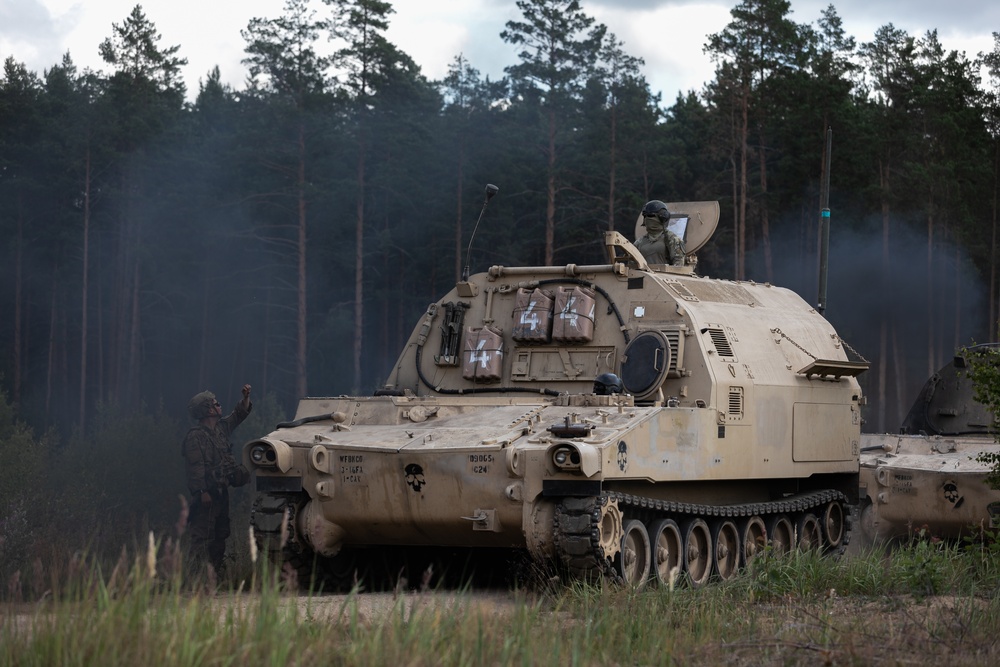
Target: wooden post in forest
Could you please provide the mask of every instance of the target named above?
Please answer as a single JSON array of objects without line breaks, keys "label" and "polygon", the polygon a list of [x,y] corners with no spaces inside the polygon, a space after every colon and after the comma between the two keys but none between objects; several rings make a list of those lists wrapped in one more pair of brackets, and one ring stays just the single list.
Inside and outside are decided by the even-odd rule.
[{"label": "wooden post in forest", "polygon": [[820,314],[824,313],[827,303],[827,287],[829,248],[830,218],[829,199],[832,134],[832,128],[828,128],[820,200],[820,240],[819,263],[819,280],[817,309]]}]

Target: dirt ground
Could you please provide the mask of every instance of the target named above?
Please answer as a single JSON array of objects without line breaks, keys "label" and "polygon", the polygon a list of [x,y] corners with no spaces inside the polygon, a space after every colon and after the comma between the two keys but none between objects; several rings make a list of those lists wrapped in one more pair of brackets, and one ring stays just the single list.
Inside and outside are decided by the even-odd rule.
[{"label": "dirt ground", "polygon": [[[432,591],[423,593],[411,592],[399,594],[392,593],[330,594],[312,596],[302,595],[288,595],[282,598],[282,604],[287,607],[294,605],[300,618],[327,622],[354,618],[361,625],[376,625],[392,612],[410,614],[416,611],[439,609],[453,611],[457,608],[484,618],[502,619],[524,603],[524,595],[506,591],[476,591],[470,592]],[[259,604],[253,597],[237,601],[243,610]]]}]

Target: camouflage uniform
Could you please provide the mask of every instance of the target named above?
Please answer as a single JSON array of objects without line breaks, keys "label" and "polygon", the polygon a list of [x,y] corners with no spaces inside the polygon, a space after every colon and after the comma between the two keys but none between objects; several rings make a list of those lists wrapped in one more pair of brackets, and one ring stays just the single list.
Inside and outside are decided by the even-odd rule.
[{"label": "camouflage uniform", "polygon": [[683,267],[685,254],[682,241],[678,235],[670,231],[665,230],[657,234],[647,234],[638,238],[634,244],[649,264],[670,264]]},{"label": "camouflage uniform", "polygon": [[[220,418],[213,430],[202,423],[192,428],[186,434],[182,447],[182,454],[185,460],[187,484],[193,499],[188,521],[188,526],[191,539],[191,555],[198,560],[207,560],[221,577],[224,570],[224,560],[226,541],[230,534],[229,499],[228,487],[244,486],[249,480],[249,471],[241,464],[237,463],[233,455],[229,436],[236,427],[245,420],[252,408],[252,403],[245,407],[241,401],[228,416]],[[212,497],[211,504],[202,504],[201,497],[203,491],[207,491]]]},{"label": "camouflage uniform", "polygon": [[671,264],[675,266],[684,266],[686,254],[682,238],[669,228],[671,215],[665,203],[659,200],[651,200],[644,207],[641,214],[643,226],[647,234],[636,239],[635,245],[646,260],[648,264]]}]

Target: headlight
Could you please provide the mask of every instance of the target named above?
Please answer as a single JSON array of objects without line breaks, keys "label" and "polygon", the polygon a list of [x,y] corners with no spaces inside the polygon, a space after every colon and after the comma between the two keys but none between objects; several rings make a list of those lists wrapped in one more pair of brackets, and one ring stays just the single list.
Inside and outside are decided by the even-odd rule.
[{"label": "headlight", "polygon": [[263,467],[274,467],[276,460],[276,453],[273,447],[264,443],[258,443],[251,448],[249,454],[251,460],[255,465]]},{"label": "headlight", "polygon": [[247,468],[275,470],[287,474],[292,468],[292,449],[285,441],[275,438],[266,437],[251,441],[244,445],[242,453],[242,459]]},{"label": "headlight", "polygon": [[565,470],[577,470],[580,466],[580,455],[576,448],[569,446],[561,446],[552,451],[552,460],[557,468]]}]

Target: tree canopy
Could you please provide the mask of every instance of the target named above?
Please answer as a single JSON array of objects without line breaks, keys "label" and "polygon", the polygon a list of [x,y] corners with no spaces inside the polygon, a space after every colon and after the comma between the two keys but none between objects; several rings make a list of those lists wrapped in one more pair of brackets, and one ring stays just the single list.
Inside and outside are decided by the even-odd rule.
[{"label": "tree canopy", "polygon": [[[458,53],[444,81],[428,81],[415,61],[385,37],[393,6],[386,0],[287,0],[279,16],[253,18],[243,32],[248,79],[240,91],[220,83],[218,69],[208,72],[193,103],[185,103],[183,45],[163,46],[154,20],[138,6],[98,45],[108,72],[79,71],[69,56],[42,73],[31,72],[11,54],[0,77],[0,244],[3,260],[0,383],[22,416],[37,426],[86,427],[95,407],[184,406],[188,397],[210,386],[224,398],[247,380],[289,410],[300,395],[377,391],[426,304],[452,287],[466,261],[478,272],[491,264],[600,263],[604,229],[632,233],[637,212],[646,200],[720,200],[724,214],[715,237],[700,252],[699,274],[785,284],[813,301],[818,269],[820,187],[829,158],[833,220],[829,318],[842,336],[877,365],[864,387],[876,409],[865,428],[894,430],[923,380],[962,344],[998,337],[997,215],[1000,160],[1000,34],[993,52],[973,56],[944,50],[934,30],[913,36],[888,23],[858,46],[831,5],[809,24],[792,21],[788,0],[742,0],[733,7],[731,23],[704,44],[717,66],[713,80],[666,103],[650,90],[638,59],[576,0],[518,0],[519,13],[497,36],[519,60],[494,82]],[[501,188],[469,249],[467,245],[486,182]],[[826,156],[826,134],[833,128],[833,154]]]}]

